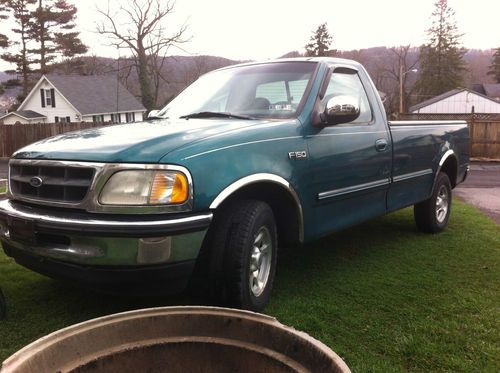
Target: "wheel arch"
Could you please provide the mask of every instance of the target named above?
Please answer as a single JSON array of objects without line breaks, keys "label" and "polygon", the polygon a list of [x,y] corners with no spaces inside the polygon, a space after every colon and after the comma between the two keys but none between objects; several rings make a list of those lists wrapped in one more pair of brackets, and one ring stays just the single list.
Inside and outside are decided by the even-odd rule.
[{"label": "wheel arch", "polygon": [[303,212],[300,200],[292,185],[284,178],[274,174],[262,173],[247,176],[240,179],[231,184],[221,191],[208,207],[215,210],[241,199],[253,199],[260,200],[269,204],[275,216],[278,234],[279,245],[292,245],[303,242],[304,236]]},{"label": "wheel arch", "polygon": [[458,160],[456,155],[453,150],[449,149],[444,153],[439,162],[435,177],[434,185],[438,176],[440,172],[446,173],[451,183],[452,189],[457,185],[458,169]]}]

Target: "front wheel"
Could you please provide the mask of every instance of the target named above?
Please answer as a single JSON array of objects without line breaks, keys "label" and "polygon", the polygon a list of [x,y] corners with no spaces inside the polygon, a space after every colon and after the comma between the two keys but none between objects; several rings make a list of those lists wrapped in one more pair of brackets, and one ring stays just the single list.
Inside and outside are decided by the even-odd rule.
[{"label": "front wheel", "polygon": [[427,233],[437,233],[445,229],[448,223],[451,210],[452,196],[451,184],[448,176],[444,173],[439,173],[437,177],[431,197],[429,199],[414,205],[414,216],[417,227],[420,231]]},{"label": "front wheel", "polygon": [[219,301],[232,307],[240,308],[258,312],[262,311],[269,300],[275,275],[277,259],[277,237],[275,219],[271,208],[265,202],[254,200],[244,200],[233,203],[217,213],[209,242],[210,261],[212,284],[214,292]]}]

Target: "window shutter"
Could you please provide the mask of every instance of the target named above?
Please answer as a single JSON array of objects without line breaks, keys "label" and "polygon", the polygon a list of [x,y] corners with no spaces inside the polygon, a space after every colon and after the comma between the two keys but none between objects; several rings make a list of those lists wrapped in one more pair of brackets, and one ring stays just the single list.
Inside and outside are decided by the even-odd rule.
[{"label": "window shutter", "polygon": [[55,116],[55,123],[58,123],[59,121],[59,117],[57,116]]},{"label": "window shutter", "polygon": [[50,89],[51,97],[52,108],[53,107],[55,107],[55,91],[52,87],[52,89]]},{"label": "window shutter", "polygon": [[67,116],[66,118],[66,122],[70,123],[71,122],[70,117],[71,116]]},{"label": "window shutter", "polygon": [[45,106],[45,93],[44,89],[40,89],[41,99],[41,105],[43,109]]}]

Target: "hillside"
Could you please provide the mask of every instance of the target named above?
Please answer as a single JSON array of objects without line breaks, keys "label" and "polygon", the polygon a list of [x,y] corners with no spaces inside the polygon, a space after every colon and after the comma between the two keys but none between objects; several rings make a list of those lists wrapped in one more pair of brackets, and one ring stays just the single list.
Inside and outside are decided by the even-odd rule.
[{"label": "hillside", "polygon": [[[213,70],[240,62],[221,57],[211,56],[169,56],[162,60],[158,61],[158,65],[161,66],[161,74],[164,79],[160,83],[158,105],[160,107],[167,103],[173,97],[189,84],[205,73]],[[54,66],[53,72],[65,74],[69,73],[87,75],[118,75],[122,83],[136,96],[140,98],[140,91],[138,77],[133,63],[130,59],[124,58],[117,60],[93,56],[91,57],[83,57]]]}]

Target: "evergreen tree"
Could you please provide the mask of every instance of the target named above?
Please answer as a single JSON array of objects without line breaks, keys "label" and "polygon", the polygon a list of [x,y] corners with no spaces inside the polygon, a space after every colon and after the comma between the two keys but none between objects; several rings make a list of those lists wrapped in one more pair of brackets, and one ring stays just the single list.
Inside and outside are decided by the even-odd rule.
[{"label": "evergreen tree", "polygon": [[330,51],[329,48],[333,40],[332,36],[329,34],[327,24],[323,23],[314,31],[309,43],[305,47],[307,56],[325,56],[332,55],[335,51]]},{"label": "evergreen tree", "polygon": [[463,34],[459,34],[454,18],[455,13],[448,5],[447,0],[437,0],[435,4],[435,9],[432,15],[432,25],[427,31],[429,42],[421,47],[419,61],[419,77],[416,83],[416,89],[423,98],[427,98],[435,96],[456,88],[463,84],[463,75],[466,70],[463,58],[466,50],[460,46],[460,40]]},{"label": "evergreen tree", "polygon": [[72,57],[76,55],[85,53],[88,49],[79,38],[79,33],[72,31],[75,26],[74,21],[76,17],[77,9],[74,5],[70,4],[65,0],[38,0],[38,8],[32,12],[33,20],[30,27],[30,37],[38,43],[38,47],[31,50],[31,52],[37,55],[40,66],[40,72],[43,74],[47,72],[49,63],[55,59],[59,53],[66,57]]},{"label": "evergreen tree", "polygon": [[[5,3],[8,1],[4,0],[0,0],[0,20],[3,20],[8,18],[8,16],[4,13],[6,13],[10,10],[6,7]],[[0,33],[0,48],[4,48],[8,47],[9,43],[9,39],[8,39],[7,35]]]},{"label": "evergreen tree", "polygon": [[492,63],[489,67],[488,75],[492,75],[493,76],[496,83],[500,83],[500,47],[495,50],[495,52],[492,57]]},{"label": "evergreen tree", "polygon": [[26,97],[29,89],[29,75],[32,71],[30,66],[34,63],[30,58],[28,47],[29,38],[28,31],[31,20],[31,16],[29,8],[30,5],[35,4],[36,0],[5,0],[3,4],[5,8],[12,12],[16,26],[11,31],[17,35],[16,41],[12,41],[10,45],[17,49],[14,53],[11,52],[3,53],[1,57],[5,61],[16,64],[16,70],[22,77],[23,85],[22,97]]}]

